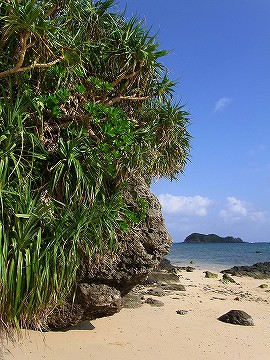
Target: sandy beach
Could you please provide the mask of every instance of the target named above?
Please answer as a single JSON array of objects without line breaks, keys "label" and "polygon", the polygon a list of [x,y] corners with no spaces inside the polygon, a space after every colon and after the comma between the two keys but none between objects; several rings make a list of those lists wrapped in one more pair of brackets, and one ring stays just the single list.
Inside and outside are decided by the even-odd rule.
[{"label": "sandy beach", "polygon": [[[124,308],[118,313],[110,317],[87,321],[73,328],[62,331],[41,333],[32,331],[23,331],[23,338],[15,344],[9,343],[6,347],[4,360],[31,360],[84,360],[88,359],[103,360],[144,360],[186,359],[190,360],[245,359],[270,359],[270,292],[258,286],[264,283],[270,285],[270,281],[253,279],[248,277],[234,277],[235,283],[224,283],[220,281],[222,274],[218,273],[218,278],[205,278],[204,270],[197,269],[192,272],[182,271],[180,277],[180,283],[185,286],[186,291],[177,291],[169,292],[164,296],[150,296],[163,302],[165,306],[157,307],[144,303],[141,307],[133,309]],[[243,310],[253,318],[255,325],[250,326],[235,325],[221,322],[216,318],[233,309]],[[177,314],[177,310],[185,310],[183,315]]]}]

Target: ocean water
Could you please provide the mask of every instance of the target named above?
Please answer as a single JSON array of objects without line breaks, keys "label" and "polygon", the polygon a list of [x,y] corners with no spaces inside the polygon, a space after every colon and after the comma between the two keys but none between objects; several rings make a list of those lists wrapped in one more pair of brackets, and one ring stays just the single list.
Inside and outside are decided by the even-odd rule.
[{"label": "ocean water", "polygon": [[174,243],[172,246],[170,251],[166,258],[170,260],[173,265],[182,266],[191,266],[197,268],[222,270],[227,269],[233,266],[250,265],[260,262],[270,262],[270,243],[226,243],[228,244],[217,243],[193,244],[189,243]]}]

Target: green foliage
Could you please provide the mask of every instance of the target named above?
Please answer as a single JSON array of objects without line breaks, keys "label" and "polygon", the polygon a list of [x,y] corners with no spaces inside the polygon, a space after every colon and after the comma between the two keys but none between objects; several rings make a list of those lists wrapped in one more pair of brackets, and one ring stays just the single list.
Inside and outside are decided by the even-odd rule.
[{"label": "green foliage", "polygon": [[135,206],[127,205],[122,198],[122,190],[133,176],[143,176],[150,184],[153,179],[161,177],[176,178],[184,169],[189,153],[188,114],[181,105],[172,102],[175,82],[169,79],[168,72],[159,61],[168,52],[160,49],[156,37],[144,28],[143,22],[133,18],[127,21],[120,15],[109,11],[114,0],[100,1],[74,0],[60,1],[12,0],[0,3],[0,276],[0,323],[18,327],[27,326],[41,328],[46,325],[46,316],[68,296],[73,296],[76,286],[76,277],[80,264],[87,262],[99,252],[114,253],[117,249],[118,239],[146,219],[148,202],[144,199],[137,199]]},{"label": "green foliage", "polygon": [[107,91],[112,91],[113,89],[113,88],[112,84],[106,81],[104,81],[96,77],[92,77],[88,79],[88,82],[96,89],[94,90]]},{"label": "green foliage", "polygon": [[61,118],[61,110],[60,105],[63,104],[68,101],[68,100],[71,95],[70,91],[65,88],[60,88],[59,90],[54,93],[46,95],[42,95],[35,99],[40,108],[43,110],[45,109],[50,111],[52,115],[53,115],[58,118]]}]

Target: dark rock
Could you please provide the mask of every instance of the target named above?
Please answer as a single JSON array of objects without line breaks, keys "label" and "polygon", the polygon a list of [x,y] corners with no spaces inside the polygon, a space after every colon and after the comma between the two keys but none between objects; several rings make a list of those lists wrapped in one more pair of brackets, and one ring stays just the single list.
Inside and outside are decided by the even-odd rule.
[{"label": "dark rock", "polygon": [[236,283],[234,279],[228,275],[229,274],[224,273],[222,278],[223,280],[223,282],[227,282]]},{"label": "dark rock", "polygon": [[176,284],[172,283],[173,284],[169,284],[161,285],[162,289],[172,291],[186,291],[186,289],[184,285],[180,284]]},{"label": "dark rock", "polygon": [[55,308],[53,312],[50,313],[47,319],[47,324],[43,325],[42,331],[48,331],[51,329],[63,329],[71,326],[76,325],[83,321],[84,321],[84,311],[82,307],[78,304],[72,304],[72,302],[64,301],[62,305]]},{"label": "dark rock", "polygon": [[177,268],[175,266],[171,264],[170,260],[169,260],[165,258],[164,259],[163,258],[159,264],[158,269],[160,270],[164,270],[169,272],[174,270],[175,269]]},{"label": "dark rock", "polygon": [[251,316],[249,315],[245,312],[241,310],[232,310],[227,313],[219,317],[218,320],[222,321],[223,322],[229,323],[237,325],[250,326],[254,326],[254,322]]},{"label": "dark rock", "polygon": [[145,301],[145,303],[152,305],[150,306],[155,306],[159,307],[164,306],[164,303],[158,300],[151,298],[147,298]]},{"label": "dark rock", "polygon": [[195,269],[196,268],[188,266],[184,269],[188,272],[193,272]]},{"label": "dark rock", "polygon": [[249,266],[235,266],[230,269],[220,271],[222,272],[220,273],[226,273],[230,274],[234,276],[247,276],[259,279],[266,279],[270,278],[270,262],[265,262],[263,263],[257,263],[253,265]]},{"label": "dark rock", "polygon": [[175,274],[158,271],[154,271],[150,273],[147,278],[143,283],[144,284],[149,284],[149,285],[153,284],[172,283],[179,281],[179,277]]},{"label": "dark rock", "polygon": [[235,238],[231,236],[223,237],[221,237],[215,234],[208,234],[208,235],[196,233],[193,233],[186,237],[186,238],[184,241],[184,243],[241,243],[245,242],[243,240],[239,238]]},{"label": "dark rock", "polygon": [[104,284],[95,285],[95,284],[82,283],[78,285],[77,292],[74,304],[70,301],[65,301],[61,307],[59,306],[49,315],[47,320],[48,328],[51,329],[64,328],[75,325],[83,321],[99,317],[108,316],[112,315],[120,310],[122,306],[122,298],[119,290],[110,287]]},{"label": "dark rock", "polygon": [[259,285],[259,287],[263,289],[268,288],[268,284],[263,284]]},{"label": "dark rock", "polygon": [[110,287],[104,284],[97,284],[79,283],[77,290],[76,299],[75,303],[79,304],[84,311],[84,320],[88,319],[92,319],[94,317],[100,317],[112,315],[120,310],[122,305],[122,299],[120,291],[112,287]]},{"label": "dark rock", "polygon": [[[169,251],[172,243],[172,240],[165,227],[164,221],[161,210],[161,206],[157,198],[151,193],[149,188],[143,178],[139,176],[129,181],[128,187],[123,191],[122,196],[126,203],[129,209],[140,210],[137,199],[144,199],[148,204],[145,220],[136,225],[132,230],[118,239],[118,248],[117,253],[112,256],[109,252],[98,256],[92,261],[88,260],[82,264],[78,272],[77,283],[77,291],[75,301],[71,298],[66,300],[63,305],[51,313],[48,319],[48,323],[51,328],[64,328],[78,323],[85,320],[90,320],[98,317],[111,315],[116,312],[121,308],[122,297],[129,293],[134,286],[146,279],[149,273],[158,268],[159,263]],[[158,281],[167,282],[175,282],[179,280],[177,276],[173,274],[162,274]]]},{"label": "dark rock", "polygon": [[165,296],[165,290],[164,292],[163,288],[159,287],[151,289],[150,288],[147,292],[147,294],[155,296],[160,296],[158,297]]},{"label": "dark rock", "polygon": [[129,293],[123,297],[123,307],[126,308],[136,308],[141,307],[143,302],[142,301],[142,296],[137,294]]},{"label": "dark rock", "polygon": [[221,301],[226,300],[228,299],[223,297],[218,297],[214,296],[210,299],[213,300],[223,300]]},{"label": "dark rock", "polygon": [[185,315],[189,312],[186,310],[177,310],[176,313],[180,315]]}]

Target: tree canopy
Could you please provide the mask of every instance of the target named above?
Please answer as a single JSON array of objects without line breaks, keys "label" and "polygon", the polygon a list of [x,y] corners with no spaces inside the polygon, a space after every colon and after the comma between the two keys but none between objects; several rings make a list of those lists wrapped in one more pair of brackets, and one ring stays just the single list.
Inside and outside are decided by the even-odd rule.
[{"label": "tree canopy", "polygon": [[143,176],[149,184],[156,178],[165,177],[173,180],[183,171],[189,154],[188,114],[181,105],[173,100],[175,82],[169,79],[168,71],[159,60],[169,52],[160,49],[156,38],[144,27],[144,23],[137,18],[125,19],[124,15],[114,9],[114,0],[96,1],[82,0],[47,1],[39,0],[0,0],[0,282],[0,321],[16,326],[29,325],[34,318],[42,317],[62,300],[74,287],[77,269],[82,259],[93,257],[97,251],[114,251],[117,247],[117,236],[131,230],[133,224],[142,220],[146,204],[138,198],[139,212],[128,208],[121,196],[121,191],[132,176]]}]

